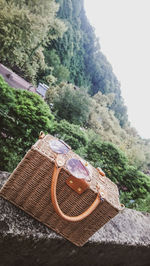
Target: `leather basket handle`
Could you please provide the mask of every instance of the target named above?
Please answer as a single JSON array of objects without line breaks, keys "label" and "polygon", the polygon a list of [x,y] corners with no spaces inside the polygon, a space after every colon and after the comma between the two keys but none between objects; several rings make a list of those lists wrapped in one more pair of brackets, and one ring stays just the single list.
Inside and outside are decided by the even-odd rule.
[{"label": "leather basket handle", "polygon": [[100,197],[99,192],[95,200],[89,208],[81,214],[77,216],[69,216],[63,213],[59,206],[57,199],[56,190],[58,178],[60,172],[62,168],[58,168],[58,167],[55,163],[54,170],[51,183],[51,200],[54,208],[57,214],[62,218],[67,221],[73,222],[77,222],[82,220],[84,219],[92,213],[96,208],[99,204],[101,200]]}]

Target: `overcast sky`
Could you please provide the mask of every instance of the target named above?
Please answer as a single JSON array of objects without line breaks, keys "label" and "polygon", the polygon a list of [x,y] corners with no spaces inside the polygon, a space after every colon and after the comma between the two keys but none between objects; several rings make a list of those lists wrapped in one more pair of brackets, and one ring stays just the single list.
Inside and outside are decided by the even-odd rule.
[{"label": "overcast sky", "polygon": [[150,138],[150,121],[149,117],[150,113],[150,0],[84,0],[86,12],[91,24],[95,27],[95,31],[100,40],[101,49],[111,64],[116,75],[121,84],[122,95],[128,108],[128,114],[131,125],[135,127],[140,135],[144,138]]}]

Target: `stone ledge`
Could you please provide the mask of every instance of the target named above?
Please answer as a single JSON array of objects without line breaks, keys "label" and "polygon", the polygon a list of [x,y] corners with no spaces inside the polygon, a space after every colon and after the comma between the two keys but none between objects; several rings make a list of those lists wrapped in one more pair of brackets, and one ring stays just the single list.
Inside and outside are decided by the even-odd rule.
[{"label": "stone ledge", "polygon": [[[90,238],[87,244],[81,248],[75,246],[71,243],[55,233],[13,205],[0,197],[0,249],[2,253],[1,258],[1,266],[31,266],[67,265],[92,266],[96,265],[105,266],[149,266],[150,256],[150,214],[134,211],[136,210],[126,209],[115,217]],[[0,187],[8,179],[9,174],[5,172],[0,172]]]}]

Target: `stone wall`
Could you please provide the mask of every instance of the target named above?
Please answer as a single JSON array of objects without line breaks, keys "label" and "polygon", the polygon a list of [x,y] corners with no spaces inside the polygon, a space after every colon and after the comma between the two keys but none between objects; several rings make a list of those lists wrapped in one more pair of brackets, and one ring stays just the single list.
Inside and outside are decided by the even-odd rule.
[{"label": "stone wall", "polygon": [[[134,211],[136,210],[126,209],[114,218],[89,239],[89,241],[82,247],[77,247],[40,223],[2,198],[0,198],[0,266],[58,266],[56,265],[72,266],[76,265],[81,266],[150,266],[150,214]],[[0,187],[8,179],[9,174],[5,172],[0,172]]]}]

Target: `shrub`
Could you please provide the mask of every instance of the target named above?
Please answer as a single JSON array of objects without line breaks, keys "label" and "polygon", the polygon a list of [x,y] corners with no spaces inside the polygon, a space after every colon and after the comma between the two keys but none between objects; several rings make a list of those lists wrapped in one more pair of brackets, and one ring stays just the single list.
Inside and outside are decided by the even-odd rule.
[{"label": "shrub", "polygon": [[54,127],[52,131],[52,132],[56,137],[60,138],[65,141],[68,145],[70,145],[72,149],[76,151],[82,148],[85,148],[87,144],[88,140],[87,136],[84,130],[81,129],[80,126],[72,124],[65,120],[61,120],[60,122],[56,122],[54,123]]},{"label": "shrub", "polygon": [[51,132],[53,125],[53,117],[48,106],[40,96],[34,93],[19,89],[10,88],[7,83],[0,77],[0,121],[1,119],[0,128],[0,138],[1,154],[0,169],[3,170],[12,171],[13,169],[24,155],[25,153],[37,139],[40,131],[43,130],[46,132]]},{"label": "shrub", "polygon": [[125,155],[116,147],[111,143],[107,142],[103,142],[99,140],[94,140],[93,142],[89,143],[87,151],[87,159],[96,167],[100,166],[99,167],[103,168],[103,169],[108,177],[113,181],[115,182],[122,181],[123,177],[123,172],[125,171],[126,167],[127,159]]},{"label": "shrub", "polygon": [[71,123],[79,125],[83,125],[87,122],[90,110],[90,99],[89,95],[85,92],[79,89],[80,88],[76,89],[70,84],[66,84],[61,88],[60,89],[58,94],[56,94],[53,102],[54,106],[54,109],[57,113],[58,118],[60,119],[64,119]]}]

